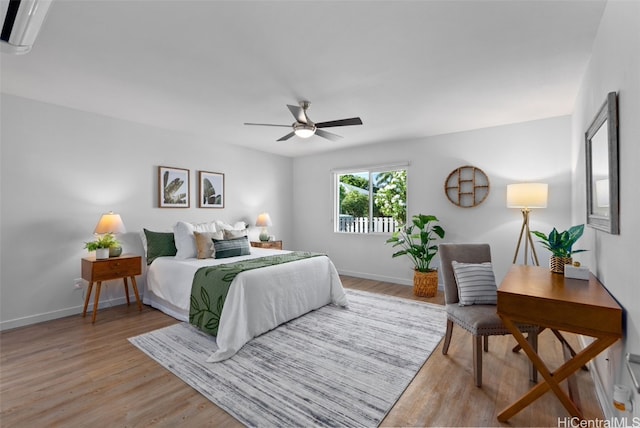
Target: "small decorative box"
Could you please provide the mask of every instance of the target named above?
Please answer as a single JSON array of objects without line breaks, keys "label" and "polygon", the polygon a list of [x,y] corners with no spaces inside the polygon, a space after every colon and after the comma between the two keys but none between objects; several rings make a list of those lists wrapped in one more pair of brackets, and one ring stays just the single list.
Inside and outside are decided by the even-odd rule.
[{"label": "small decorative box", "polygon": [[564,276],[567,278],[571,278],[583,280],[589,280],[589,269],[586,267],[577,267],[570,265],[564,265]]}]

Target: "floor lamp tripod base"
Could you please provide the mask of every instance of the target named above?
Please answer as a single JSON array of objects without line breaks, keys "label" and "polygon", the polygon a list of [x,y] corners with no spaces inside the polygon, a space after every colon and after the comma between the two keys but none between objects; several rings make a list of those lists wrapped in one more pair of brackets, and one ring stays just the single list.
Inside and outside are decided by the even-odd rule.
[{"label": "floor lamp tripod base", "polygon": [[539,266],[539,262],[537,256],[529,227],[529,216],[530,210],[526,208],[522,209],[523,221],[518,241],[513,260],[513,264],[516,264],[520,247],[524,236],[524,265],[528,265],[528,258],[529,246],[531,249],[532,260],[536,266]]}]

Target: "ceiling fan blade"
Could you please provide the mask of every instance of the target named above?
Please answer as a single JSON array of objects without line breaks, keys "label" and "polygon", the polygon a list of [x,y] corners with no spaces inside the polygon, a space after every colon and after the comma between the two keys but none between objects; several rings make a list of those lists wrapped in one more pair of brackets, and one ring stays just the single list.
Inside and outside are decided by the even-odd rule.
[{"label": "ceiling fan blade", "polygon": [[316,129],[315,135],[328,139],[332,141],[337,141],[344,137],[341,136],[333,133],[318,129]]},{"label": "ceiling fan blade", "polygon": [[307,119],[303,109],[299,106],[287,105],[287,106],[296,120],[298,122],[303,123],[307,123]]},{"label": "ceiling fan blade", "polygon": [[244,125],[260,126],[264,126],[281,127],[291,127],[291,125],[286,125],[272,124],[254,123],[244,123]]},{"label": "ceiling fan blade", "polygon": [[315,124],[317,128],[335,127],[340,126],[361,125],[363,124],[362,120],[358,117],[353,118],[322,122]]},{"label": "ceiling fan blade", "polygon": [[290,133],[284,136],[277,140],[278,141],[285,141],[289,139],[295,135],[295,133],[293,132]]}]

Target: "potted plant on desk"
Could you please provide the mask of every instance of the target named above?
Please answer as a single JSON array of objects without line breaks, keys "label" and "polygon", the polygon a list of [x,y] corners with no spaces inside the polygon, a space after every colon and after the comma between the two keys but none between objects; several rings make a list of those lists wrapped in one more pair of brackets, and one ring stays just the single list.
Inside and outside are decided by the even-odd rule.
[{"label": "potted plant on desk", "polygon": [[584,230],[584,225],[576,225],[562,232],[558,232],[554,227],[548,236],[538,231],[532,231],[540,240],[539,242],[552,253],[550,260],[550,270],[555,273],[559,273],[564,274],[564,266],[567,264],[572,264],[572,255],[577,253],[587,251],[582,249],[577,250],[573,250],[573,246],[582,235]]},{"label": "potted plant on desk", "polygon": [[394,253],[392,257],[408,256],[414,262],[414,292],[415,296],[432,297],[436,295],[438,283],[438,274],[437,270],[430,267],[431,262],[437,253],[438,249],[437,245],[431,242],[437,239],[435,235],[440,238],[444,238],[445,232],[442,226],[431,224],[439,220],[434,216],[419,214],[413,216],[411,225],[402,227],[389,238],[385,243],[392,243],[394,247],[402,246],[402,249]]},{"label": "potted plant on desk", "polygon": [[96,240],[85,243],[85,248],[89,251],[96,251],[96,259],[106,259],[110,257],[110,249],[114,249],[121,248],[119,243],[113,234],[108,233],[101,236]]}]

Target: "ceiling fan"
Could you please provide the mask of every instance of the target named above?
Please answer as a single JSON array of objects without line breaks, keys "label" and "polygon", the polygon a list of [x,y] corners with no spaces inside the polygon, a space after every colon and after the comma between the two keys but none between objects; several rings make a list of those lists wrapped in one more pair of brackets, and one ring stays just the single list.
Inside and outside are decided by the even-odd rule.
[{"label": "ceiling fan", "polygon": [[315,134],[319,136],[336,142],[342,136],[320,129],[323,128],[356,125],[363,125],[362,120],[358,117],[323,122],[315,123],[308,118],[307,114],[307,110],[310,106],[310,101],[301,101],[298,106],[286,105],[296,120],[292,125],[262,124],[264,123],[244,123],[245,125],[262,126],[291,127],[294,130],[276,141],[284,141],[289,139],[295,135],[302,138],[308,138]]}]

